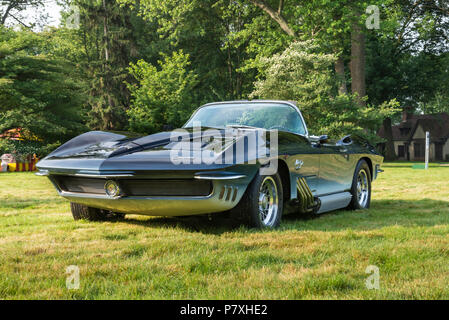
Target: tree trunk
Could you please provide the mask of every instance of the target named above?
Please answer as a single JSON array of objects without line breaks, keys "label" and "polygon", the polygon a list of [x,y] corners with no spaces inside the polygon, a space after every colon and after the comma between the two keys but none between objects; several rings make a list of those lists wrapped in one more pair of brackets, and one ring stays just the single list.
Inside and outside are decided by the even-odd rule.
[{"label": "tree trunk", "polygon": [[357,20],[353,24],[351,38],[351,60],[350,67],[352,83],[351,88],[353,94],[358,94],[358,101],[361,106],[365,106],[365,102],[361,99],[366,96],[365,66],[365,36],[363,32],[362,28],[359,22],[360,15],[359,11],[356,15]]},{"label": "tree trunk", "polygon": [[335,71],[337,75],[339,82],[339,94],[346,94],[348,93],[347,89],[345,73],[345,69],[344,60],[342,56],[339,56],[338,60],[335,63]]},{"label": "tree trunk", "polygon": [[109,57],[108,38],[108,24],[107,9],[105,0],[103,0],[103,4],[104,16],[103,21],[104,19],[104,27],[103,31],[104,35],[104,39],[105,45],[104,43],[105,57],[105,61],[109,61]]},{"label": "tree trunk", "polygon": [[396,154],[395,152],[393,139],[392,124],[391,118],[386,118],[383,122],[383,126],[386,139],[385,157],[385,160],[390,161],[396,160]]},{"label": "tree trunk", "polygon": [[103,5],[104,15],[103,20],[104,24],[103,28],[104,42],[104,49],[105,59],[104,63],[105,79],[105,92],[107,99],[107,104],[109,105],[103,106],[102,112],[103,116],[103,125],[105,129],[109,130],[113,130],[114,128],[113,111],[115,107],[114,102],[111,95],[112,88],[111,69],[109,59],[109,38],[108,17],[108,13],[106,5],[106,0],[102,0]]},{"label": "tree trunk", "polygon": [[296,37],[296,33],[294,31],[289,25],[285,19],[282,15],[283,5],[284,7],[284,1],[282,0],[279,1],[279,5],[278,10],[276,10],[271,7],[263,1],[261,0],[250,0],[254,5],[258,7],[264,11],[275,21],[276,21],[283,31],[287,34],[293,37]]}]

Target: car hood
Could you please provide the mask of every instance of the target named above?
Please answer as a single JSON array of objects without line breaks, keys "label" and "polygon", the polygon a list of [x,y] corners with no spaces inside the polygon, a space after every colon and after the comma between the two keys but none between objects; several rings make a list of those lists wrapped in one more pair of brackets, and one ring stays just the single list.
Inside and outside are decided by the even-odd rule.
[{"label": "car hood", "polygon": [[[195,164],[195,161],[189,161],[195,159],[195,151],[211,151],[211,157],[218,157],[235,144],[239,140],[255,132],[255,129],[234,129],[230,130],[206,128],[202,128],[202,132],[196,132],[190,128],[177,130],[170,132],[163,132],[141,137],[131,137],[131,135],[97,131],[89,132],[75,138],[63,145],[38,163],[38,168],[42,169],[55,168],[67,169],[76,167],[80,169],[116,170],[118,168],[125,168],[125,162],[127,168],[133,170],[160,169],[169,169],[173,162],[173,152],[175,148],[179,149],[185,143],[184,149],[194,151],[187,155],[181,153],[177,159],[182,164],[176,166],[176,169],[193,169],[204,168],[203,164]],[[211,165],[209,169],[215,169],[217,165]],[[190,166],[183,165],[190,162]]]}]

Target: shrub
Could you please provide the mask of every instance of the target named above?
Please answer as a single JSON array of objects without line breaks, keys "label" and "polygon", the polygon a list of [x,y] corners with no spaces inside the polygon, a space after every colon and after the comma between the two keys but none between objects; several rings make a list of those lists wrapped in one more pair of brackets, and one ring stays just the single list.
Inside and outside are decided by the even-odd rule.
[{"label": "shrub", "polygon": [[134,85],[128,83],[128,87],[131,92],[133,99],[131,108],[128,110],[130,129],[136,132],[149,133],[162,130],[164,124],[169,124],[173,126],[180,126],[186,121],[196,106],[193,101],[191,92],[197,83],[197,77],[193,72],[188,71],[189,61],[189,56],[180,51],[174,53],[170,56],[164,56],[163,60],[158,62],[157,66],[141,60],[134,64],[129,68],[131,75],[136,79],[138,83]]}]

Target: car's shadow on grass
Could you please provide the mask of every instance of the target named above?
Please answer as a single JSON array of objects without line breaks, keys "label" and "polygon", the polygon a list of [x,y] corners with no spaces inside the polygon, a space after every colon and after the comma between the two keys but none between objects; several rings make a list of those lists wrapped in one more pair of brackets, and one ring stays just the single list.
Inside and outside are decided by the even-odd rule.
[{"label": "car's shadow on grass", "polygon": [[340,231],[344,230],[367,231],[391,227],[409,227],[424,226],[428,227],[440,225],[449,225],[449,201],[445,201],[426,199],[420,200],[373,200],[369,210],[338,210],[320,215],[310,216],[305,219],[299,219],[294,216],[286,216],[284,220],[284,228],[315,231]]},{"label": "car's shadow on grass", "polygon": [[189,232],[198,233],[213,234],[218,235],[227,232],[242,228],[242,226],[229,218],[228,214],[224,213],[218,213],[205,216],[171,217],[149,217],[127,216],[121,221],[124,223],[132,224],[145,227],[154,228],[178,228]]},{"label": "car's shadow on grass", "polygon": [[[366,231],[396,226],[404,227],[445,225],[449,223],[449,202],[427,199],[410,201],[404,200],[373,200],[370,209],[354,211],[348,210],[339,210],[320,215],[292,213],[284,216],[281,227],[276,231],[280,232],[288,230],[309,231],[339,231],[343,230]],[[218,235],[227,232],[261,232],[258,230],[249,228],[233,221],[225,212],[208,216],[198,216],[178,218],[153,217],[147,218],[132,216],[126,217],[122,222],[152,228],[179,228],[190,232],[212,234]]]}]

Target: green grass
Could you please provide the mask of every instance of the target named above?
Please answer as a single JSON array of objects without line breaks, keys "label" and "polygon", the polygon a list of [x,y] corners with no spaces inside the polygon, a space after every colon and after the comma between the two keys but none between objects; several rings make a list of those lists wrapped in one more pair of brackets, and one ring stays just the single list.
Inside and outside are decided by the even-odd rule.
[{"label": "green grass", "polygon": [[[339,211],[323,215],[312,219],[298,216],[286,216],[279,231],[261,231],[242,228],[234,229],[221,219],[212,221],[196,218],[175,219],[128,216],[124,221],[99,223],[73,221],[66,201],[58,197],[48,181],[28,173],[0,174],[0,299],[159,299],[429,299],[449,299],[449,168],[432,165],[429,170],[413,170],[410,163],[385,164],[385,172],[374,184],[372,208],[366,211]],[[380,290],[368,290],[365,286],[365,270],[370,264],[380,268]],[[66,267],[70,265],[77,265],[80,270],[80,290],[66,290]]]}]

